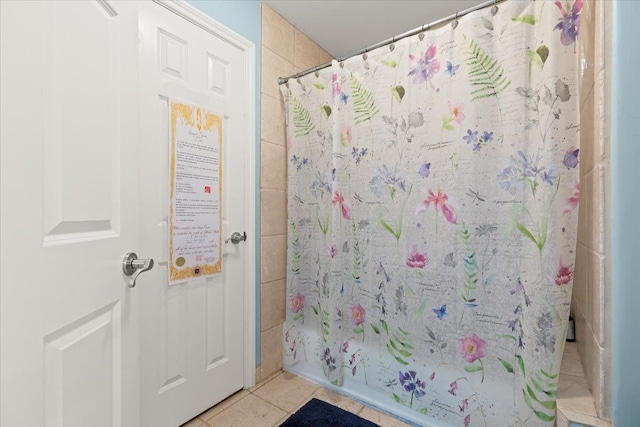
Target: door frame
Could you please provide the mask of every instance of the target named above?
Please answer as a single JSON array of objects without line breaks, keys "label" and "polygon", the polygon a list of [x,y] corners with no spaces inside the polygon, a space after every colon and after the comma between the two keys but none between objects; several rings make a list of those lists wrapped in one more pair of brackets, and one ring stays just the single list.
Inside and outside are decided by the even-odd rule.
[{"label": "door frame", "polygon": [[244,142],[247,154],[245,160],[246,180],[245,203],[246,209],[244,229],[249,237],[244,243],[246,247],[246,255],[244,261],[245,276],[244,291],[244,318],[243,331],[244,353],[244,387],[249,388],[255,385],[256,361],[256,254],[257,241],[256,210],[256,177],[257,171],[256,154],[257,150],[256,133],[256,86],[255,82],[256,72],[255,44],[228,28],[200,10],[183,0],[152,0],[156,3],[204,30],[240,49],[247,58],[247,111],[245,115],[245,124],[248,136]]}]

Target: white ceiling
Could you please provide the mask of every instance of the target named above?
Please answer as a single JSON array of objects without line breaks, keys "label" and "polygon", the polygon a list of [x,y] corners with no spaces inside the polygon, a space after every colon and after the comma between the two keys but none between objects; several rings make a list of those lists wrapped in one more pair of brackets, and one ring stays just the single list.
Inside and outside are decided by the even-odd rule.
[{"label": "white ceiling", "polygon": [[261,0],[335,57],[344,57],[359,50],[439,19],[484,2],[483,0],[284,0]]}]

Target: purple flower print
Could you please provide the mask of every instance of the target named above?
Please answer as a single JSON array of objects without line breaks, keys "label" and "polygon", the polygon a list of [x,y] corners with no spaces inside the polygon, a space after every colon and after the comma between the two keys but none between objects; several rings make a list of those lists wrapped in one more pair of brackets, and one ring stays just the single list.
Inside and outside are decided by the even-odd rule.
[{"label": "purple flower print", "polygon": [[481,138],[485,143],[490,141],[493,140],[493,132],[484,131],[484,133],[482,137]]},{"label": "purple flower print", "polygon": [[399,377],[400,383],[406,391],[411,393],[411,400],[410,407],[412,407],[414,397],[419,398],[425,394],[426,384],[417,377],[417,372],[412,370],[404,373],[399,370]]},{"label": "purple flower print", "polygon": [[563,165],[570,169],[575,168],[576,168],[579,162],[579,149],[575,149],[575,147],[571,146],[567,151],[563,159]]},{"label": "purple flower print", "polygon": [[430,174],[430,171],[431,163],[425,161],[420,167],[418,171],[418,174],[424,178],[428,178]]},{"label": "purple flower print", "polygon": [[436,73],[440,70],[440,62],[435,58],[437,51],[436,46],[432,44],[427,49],[423,57],[417,59],[413,54],[408,55],[410,59],[417,64],[410,71],[408,75],[413,77],[413,84],[420,84],[431,80]]},{"label": "purple flower print", "polygon": [[568,46],[576,42],[579,33],[581,12],[583,6],[584,0],[575,0],[571,9],[569,7],[571,2],[567,1],[564,6],[560,1],[556,1],[555,4],[561,12],[562,16],[559,23],[554,27],[554,30],[561,30],[561,36],[560,38],[561,42],[564,46]]},{"label": "purple flower print", "polygon": [[450,388],[451,387],[448,391],[450,394],[455,396],[457,392],[458,386],[457,381],[455,381],[450,384]]},{"label": "purple flower print", "polygon": [[478,131],[473,131],[470,129],[467,130],[467,135],[465,136],[463,136],[463,138],[466,142],[468,144],[478,141],[477,134],[478,136]]},{"label": "purple flower print", "polygon": [[334,371],[336,368],[336,358],[331,356],[331,353],[330,348],[327,347],[324,351],[323,360],[327,367],[329,371]]}]

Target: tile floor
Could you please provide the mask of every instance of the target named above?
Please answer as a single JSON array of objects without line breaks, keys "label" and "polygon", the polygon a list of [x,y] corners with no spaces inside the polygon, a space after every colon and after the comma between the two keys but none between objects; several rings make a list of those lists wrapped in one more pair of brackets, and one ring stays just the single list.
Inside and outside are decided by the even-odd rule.
[{"label": "tile floor", "polygon": [[[400,427],[408,425],[391,417],[295,375],[285,372],[281,372],[265,380],[249,390],[242,390],[183,425],[182,427],[273,427],[278,426],[286,419],[312,398],[320,399],[356,414],[383,427]],[[567,343],[562,363],[558,395],[558,427],[568,425],[569,421],[577,422],[598,427],[607,427],[611,425],[606,422],[598,419],[590,392],[589,392],[575,343]]]},{"label": "tile floor", "polygon": [[384,427],[403,427],[408,425],[385,414],[365,406],[348,398],[288,372],[281,372],[268,378],[249,390],[242,390],[183,425],[182,427],[273,427],[278,426],[291,415],[312,398],[317,398],[358,415]]}]

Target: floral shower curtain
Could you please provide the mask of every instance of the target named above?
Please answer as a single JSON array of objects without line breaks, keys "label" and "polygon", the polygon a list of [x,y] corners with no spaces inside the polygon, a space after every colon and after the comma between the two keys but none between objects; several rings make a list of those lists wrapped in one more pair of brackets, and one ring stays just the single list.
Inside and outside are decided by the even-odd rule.
[{"label": "floral shower curtain", "polygon": [[571,297],[577,228],[579,135],[577,38],[583,1],[568,2],[503,2],[495,15],[490,7],[463,17],[455,28],[449,25],[384,47],[281,86],[286,107],[289,167],[288,205],[289,219],[287,291],[288,312],[284,332],[285,369],[321,382],[419,425],[514,426],[552,425],[555,419],[555,402]]}]

